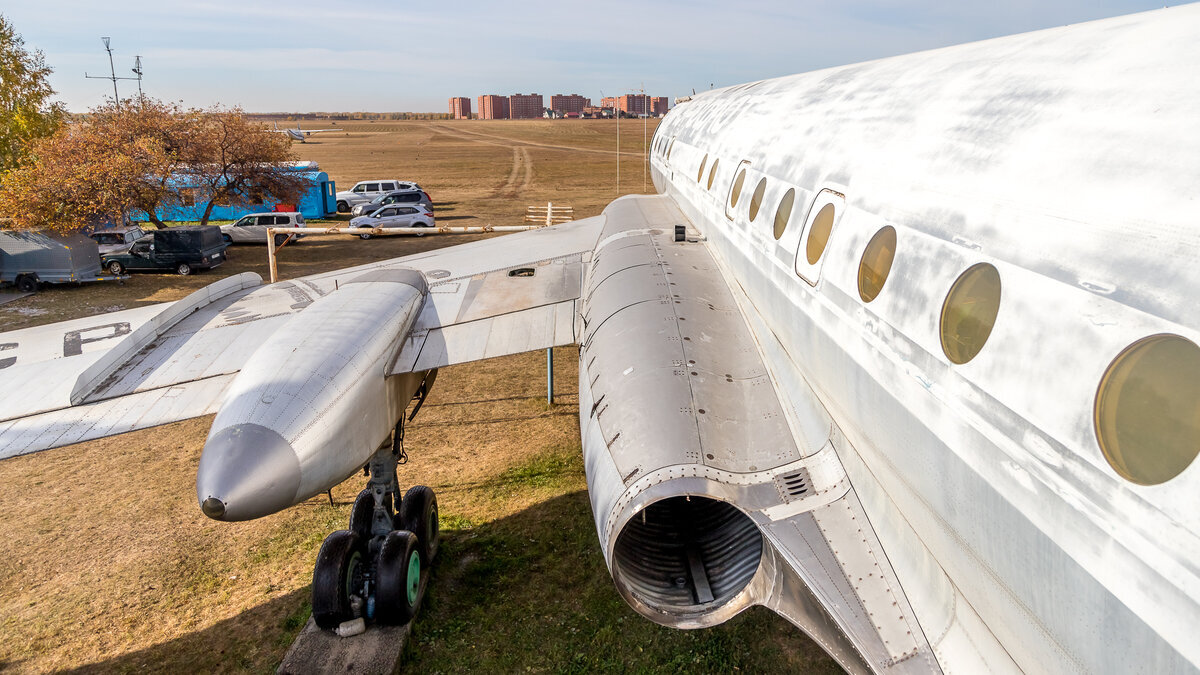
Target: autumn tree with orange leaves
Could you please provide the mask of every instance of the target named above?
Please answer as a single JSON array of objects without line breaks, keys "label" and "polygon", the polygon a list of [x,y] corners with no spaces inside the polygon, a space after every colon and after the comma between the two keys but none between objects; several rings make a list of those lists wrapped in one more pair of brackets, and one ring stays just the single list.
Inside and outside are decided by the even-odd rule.
[{"label": "autumn tree with orange leaves", "polygon": [[86,118],[60,128],[56,133],[32,144],[26,162],[0,176],[0,217],[8,217],[10,227],[21,229],[46,229],[66,232],[99,222],[119,222],[128,214],[142,214],[160,227],[186,206],[204,205],[200,224],[206,224],[216,205],[253,206],[267,198],[295,203],[309,184],[295,165],[289,137],[268,132],[247,120],[239,109],[190,109],[144,97],[136,100],[108,103],[92,110]]}]

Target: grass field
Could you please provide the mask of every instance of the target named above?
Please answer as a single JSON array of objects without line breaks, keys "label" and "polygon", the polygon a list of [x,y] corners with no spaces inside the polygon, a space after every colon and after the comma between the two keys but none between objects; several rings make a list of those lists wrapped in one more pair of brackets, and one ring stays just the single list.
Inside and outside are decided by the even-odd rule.
[{"label": "grass field", "polygon": [[[245,523],[216,523],[200,514],[194,491],[195,470],[211,418],[206,417],[0,462],[0,627],[0,670],[19,672],[218,672],[272,672],[308,615],[311,571],[321,539],[346,525],[351,501],[364,482],[357,476],[333,489],[334,505],[322,496],[270,517]],[[575,349],[555,350],[557,406],[545,403],[545,355],[534,353],[446,369],[405,440],[411,461],[401,468],[401,484],[428,484],[438,492],[444,538],[426,601],[401,666],[414,672],[839,672],[835,664],[801,633],[769,611],[756,608],[717,628],[686,632],[661,628],[637,616],[616,594],[601,555],[585,490],[578,430]],[[596,214],[616,195],[615,121],[572,121],[339,123],[345,132],[322,134],[294,147],[301,159],[315,160],[343,187],[365,178],[415,179],[433,195],[440,223],[518,225],[527,206],[551,201],[574,206],[578,218]],[[0,331],[175,299],[229,274],[251,270],[267,276],[265,248],[243,245],[217,270],[191,276],[139,275],[122,285],[54,288],[0,307]],[[469,241],[476,236],[354,238],[316,235],[280,251],[280,275],[289,278]],[[621,192],[642,191],[642,121],[626,120],[622,127]]]}]

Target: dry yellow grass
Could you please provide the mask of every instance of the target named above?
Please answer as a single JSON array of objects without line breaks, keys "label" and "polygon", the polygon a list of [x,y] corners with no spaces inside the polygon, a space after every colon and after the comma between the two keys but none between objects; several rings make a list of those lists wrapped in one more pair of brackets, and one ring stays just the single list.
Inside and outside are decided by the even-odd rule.
[{"label": "dry yellow grass", "polygon": [[[211,418],[201,418],[0,462],[0,635],[0,668],[24,672],[149,670],[165,672],[264,671],[274,669],[306,615],[312,565],[325,534],[343,527],[362,480],[355,476],[333,490],[334,507],[322,496],[273,516],[248,523],[215,523],[200,515],[193,478]],[[579,470],[575,349],[556,349],[558,407],[545,404],[545,356],[539,352],[445,370],[406,440],[411,460],[401,471],[401,484],[428,484],[437,490],[447,537],[426,608],[407,658],[431,670],[566,669],[558,654],[572,658],[573,669],[710,670],[830,669],[831,662],[787,623],[762,609],[701,635],[658,629],[622,606],[605,575]],[[438,218],[450,224],[516,224],[528,205],[548,201],[573,205],[579,217],[597,214],[616,194],[612,157],[614,121],[344,123],[345,133],[321,134],[296,148],[301,158],[316,160],[342,187],[372,176],[418,180],[435,198]],[[126,284],[54,289],[0,307],[0,331],[178,298],[227,274],[251,270],[266,276],[265,249],[241,245],[226,266],[197,276],[139,275]],[[377,238],[367,241],[322,235],[282,250],[280,276],[287,278],[456,244],[476,237]],[[571,549],[529,553],[512,573],[532,582],[476,599],[481,559],[512,544],[573,532]],[[642,121],[624,121],[622,147],[638,156],[622,158],[622,190],[642,187]],[[465,647],[449,630],[472,612],[495,619],[470,636],[470,649],[490,650],[490,660],[461,661]],[[543,631],[524,638],[545,648],[520,650],[514,634],[524,614]],[[621,662],[610,662],[613,642],[638,644]],[[574,576],[539,573],[564,560],[575,567]],[[579,586],[587,583],[598,600],[580,609]],[[564,617],[578,615],[585,633],[562,631]],[[585,620],[589,614],[606,617],[599,628]],[[508,578],[488,567],[491,580]]]}]

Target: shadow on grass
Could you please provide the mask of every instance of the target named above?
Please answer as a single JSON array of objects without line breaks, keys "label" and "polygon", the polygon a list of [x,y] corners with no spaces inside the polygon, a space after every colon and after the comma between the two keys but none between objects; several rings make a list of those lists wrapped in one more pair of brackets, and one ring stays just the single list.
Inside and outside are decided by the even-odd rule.
[{"label": "shadow on grass", "polygon": [[273,671],[307,620],[310,612],[310,589],[305,587],[250,609],[205,629],[140,650],[64,672],[83,674],[142,672],[186,672]]},{"label": "shadow on grass", "polygon": [[[661,627],[635,614],[616,593],[598,546],[587,494],[579,491],[545,501],[512,516],[469,529],[446,529],[426,600],[402,659],[403,669],[410,672],[669,672],[842,672],[820,648],[790,624],[767,609],[754,608],[718,627],[689,632]],[[444,527],[453,519],[443,516]]]},{"label": "shadow on grass", "polygon": [[[541,502],[512,516],[474,526],[458,515],[442,512],[443,537],[428,593],[398,667],[409,672],[523,672],[590,673],[594,672],[691,673],[769,672],[838,673],[838,666],[801,632],[767,609],[754,608],[718,627],[693,632],[663,628],[635,614],[617,595],[601,555],[586,492],[578,490]],[[77,673],[273,671],[310,614],[308,587],[253,608],[204,630],[72,671]]]}]

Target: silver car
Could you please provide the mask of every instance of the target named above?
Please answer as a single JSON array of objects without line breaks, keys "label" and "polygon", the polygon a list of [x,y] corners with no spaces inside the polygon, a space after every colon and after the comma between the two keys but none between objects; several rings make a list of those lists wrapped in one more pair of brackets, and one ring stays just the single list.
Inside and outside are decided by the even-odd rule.
[{"label": "silver car", "polygon": [[421,205],[432,207],[432,200],[420,187],[395,190],[378,196],[367,203],[354,206],[350,214],[355,217],[359,216],[370,215],[387,205],[394,204],[400,204],[417,207]]},{"label": "silver car", "polygon": [[96,241],[101,255],[128,250],[135,241],[145,236],[145,232],[137,225],[128,227],[119,227],[92,233],[88,236]]},{"label": "silver car", "polygon": [[[274,212],[270,213],[257,213],[246,215],[234,223],[221,226],[222,235],[226,243],[267,243],[267,228],[296,227],[301,228],[306,226],[303,215],[298,212]],[[275,233],[275,245],[280,246],[288,239],[289,235],[280,233]],[[298,239],[303,235],[290,235]]]},{"label": "silver car", "polygon": [[[368,216],[362,216],[351,219],[348,228],[427,228],[434,227],[435,223],[434,215],[430,206],[420,204],[415,206],[399,205],[389,205]],[[368,233],[358,235],[363,239],[369,239],[372,235]]]}]

